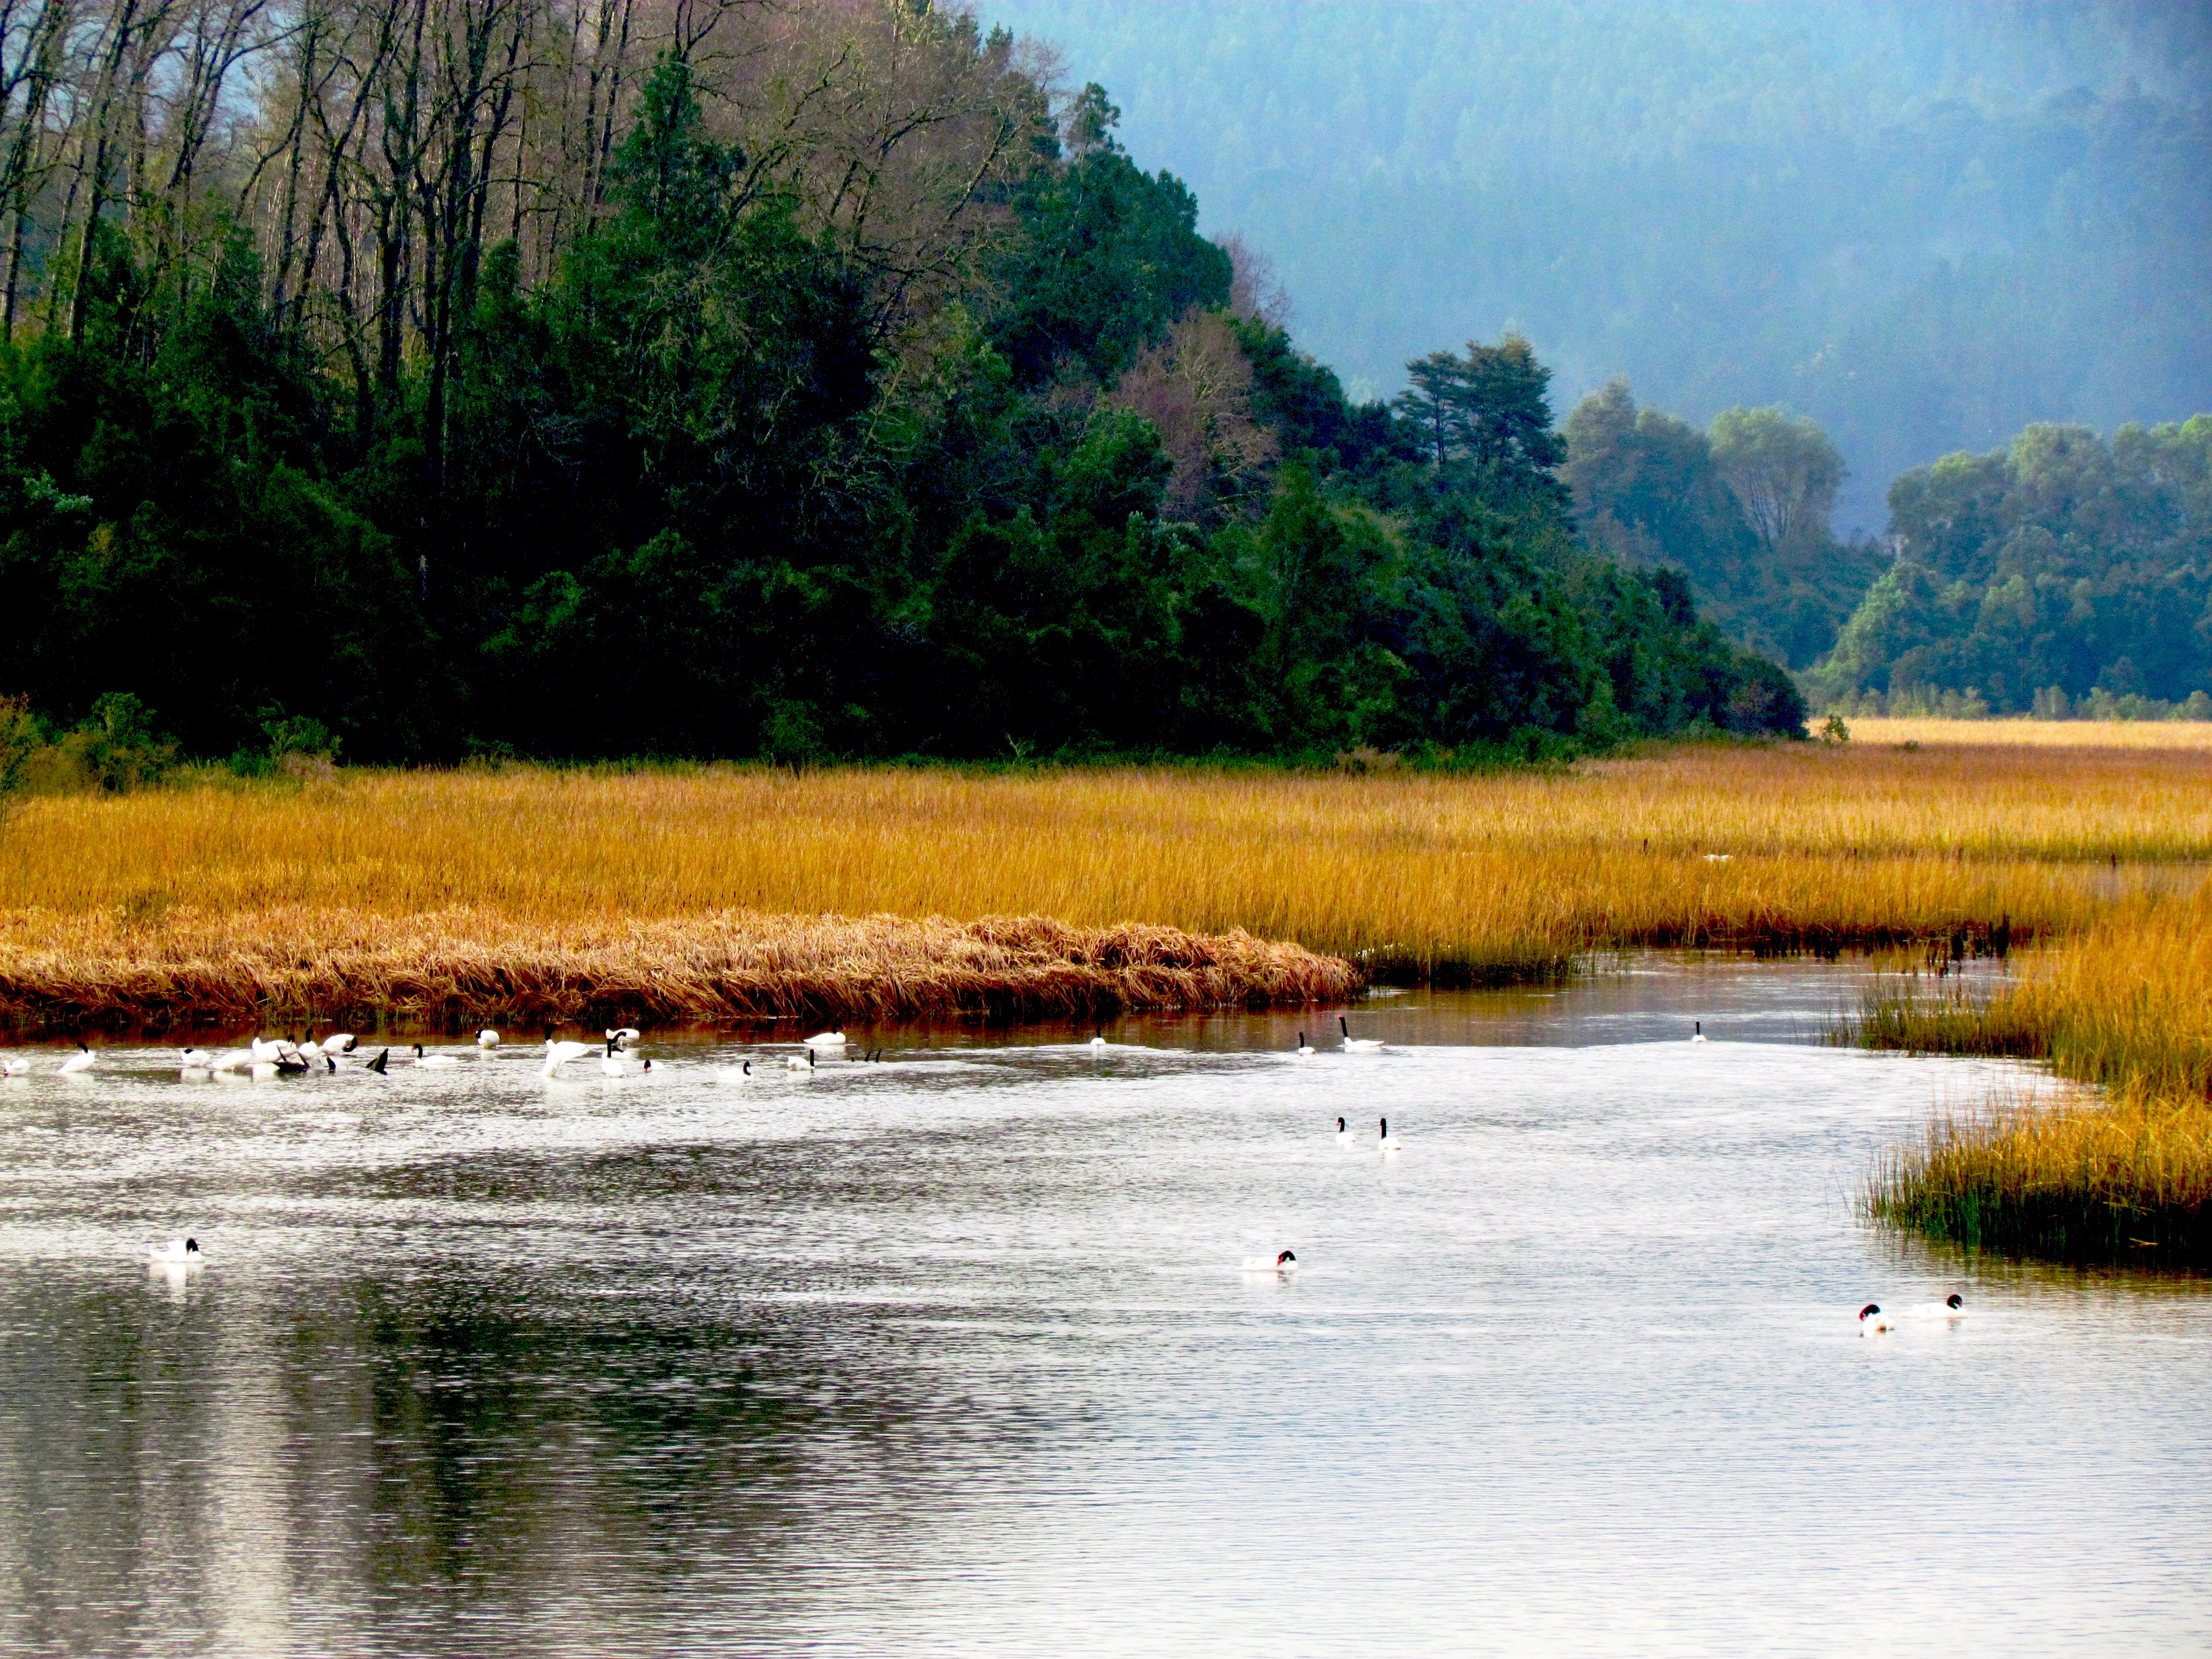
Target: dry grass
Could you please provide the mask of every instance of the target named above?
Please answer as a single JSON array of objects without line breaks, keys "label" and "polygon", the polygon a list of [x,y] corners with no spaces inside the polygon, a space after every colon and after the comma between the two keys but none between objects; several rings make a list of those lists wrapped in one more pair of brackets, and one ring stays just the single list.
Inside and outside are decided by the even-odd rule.
[{"label": "dry grass", "polygon": [[[2107,913],[2116,895],[2191,880],[2177,866],[2212,857],[2212,751],[1955,749],[1920,752],[1798,745],[1690,748],[1547,772],[1348,776],[1184,768],[1003,773],[890,769],[794,775],[773,770],[343,772],[335,780],[238,787],[210,780],[118,798],[45,798],[19,804],[0,837],[0,978],[15,1010],[39,1006],[38,980],[82,956],[112,976],[164,939],[216,925],[313,960],[340,931],[369,943],[418,938],[561,958],[570,939],[658,927],[669,942],[732,916],[954,918],[1042,915],[1084,929],[1142,926],[1291,940],[1393,977],[1481,981],[1543,976],[1595,946],[1718,943],[1824,951],[1939,937],[1978,945],[2081,931]],[[115,935],[57,951],[81,927]],[[82,988],[52,1006],[82,1006]]]},{"label": "dry grass", "polygon": [[1091,931],[1037,918],[992,918],[965,924],[876,916],[851,921],[716,911],[677,919],[519,922],[490,910],[455,908],[399,918],[290,906],[229,914],[172,908],[153,921],[88,914],[31,925],[17,917],[0,944],[0,1002],[46,1025],[73,1030],[102,1024],[227,1026],[392,1020],[406,1028],[470,1029],[483,1024],[654,1023],[782,1017],[880,1021],[979,1014],[1005,1019],[1108,1014],[1118,1010],[1342,1000],[1357,990],[1357,975],[1342,961],[1236,933],[1212,939],[1141,925]]},{"label": "dry grass", "polygon": [[1896,744],[1912,741],[1927,746],[2098,748],[2212,750],[2212,721],[2106,721],[2078,720],[1900,719],[1852,717],[1846,720],[1854,742],[1871,744]]},{"label": "dry grass", "polygon": [[2012,1250],[2077,1259],[2131,1256],[2172,1265],[2212,1266],[2212,893],[2184,901],[2128,903],[2066,948],[2028,963],[2023,981],[1984,1001],[1954,989],[1933,998],[1889,997],[1873,1003],[1862,1023],[1862,1041],[1926,1052],[2011,1054],[2047,1059],[2062,1076],[2104,1087],[2105,1093],[2066,1103],[2008,1105],[1968,1120],[1941,1121],[1877,1176],[1869,1196],[1875,1213],[1946,1237]]}]

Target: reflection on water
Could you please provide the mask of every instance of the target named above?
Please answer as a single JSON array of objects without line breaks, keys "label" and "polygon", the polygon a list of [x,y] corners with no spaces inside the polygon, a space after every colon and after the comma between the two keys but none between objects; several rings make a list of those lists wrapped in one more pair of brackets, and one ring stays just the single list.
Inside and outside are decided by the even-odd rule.
[{"label": "reflection on water", "polygon": [[[890,1055],[725,1086],[703,1079],[744,1044],[666,1042],[665,1079],[545,1079],[521,1049],[438,1070],[231,1084],[179,1079],[156,1051],[108,1052],[89,1079],[35,1075],[0,1090],[0,1648],[9,1651],[300,1653],[1296,1651],[1639,1649],[2201,1650],[2212,1630],[2212,1413],[2203,1401],[2212,1306],[2197,1285],[1978,1263],[1861,1227],[1850,1201],[1874,1154],[1943,1097],[1978,1099],[2002,1068],[1806,1047],[1857,990],[1860,969],[1660,960],[1559,992],[1394,997],[1350,1013],[1382,1054],[1291,1054],[1308,1015],[1124,1022],[1102,1054],[1073,1031],[853,1033]],[[1863,1339],[1854,1310],[1956,1289],[1970,1318]],[[197,1272],[149,1270],[146,1243],[189,1231],[207,1250]],[[1300,1259],[1290,1278],[1237,1269],[1287,1244]],[[1386,1160],[1370,1141],[1384,1114],[1406,1149]]]}]

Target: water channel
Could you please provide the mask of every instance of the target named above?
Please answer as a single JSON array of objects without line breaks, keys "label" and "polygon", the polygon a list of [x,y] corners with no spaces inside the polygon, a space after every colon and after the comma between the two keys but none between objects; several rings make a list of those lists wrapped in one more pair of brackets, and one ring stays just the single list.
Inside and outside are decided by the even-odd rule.
[{"label": "water channel", "polygon": [[[1382,1053],[1345,1054],[1314,1013],[1121,1021],[1100,1050],[1071,1029],[852,1032],[885,1057],[788,1072],[771,1032],[656,1041],[657,1075],[610,1081],[588,1061],[550,1081],[525,1043],[438,1066],[252,1082],[179,1077],[171,1049],[109,1048],[87,1075],[55,1076],[56,1050],[0,1086],[0,1653],[267,1655],[1708,1652],[2203,1652],[2212,1635],[2212,1297],[2197,1282],[1974,1261],[1869,1228],[1852,1204],[1875,1158],[1936,1108],[2033,1080],[2007,1066],[1861,1054],[1816,1041],[1865,980],[1863,966],[1646,957],[1558,991],[1390,996],[1349,1011]],[[1854,1313],[1956,1292],[1969,1315],[1867,1337]],[[148,1242],[189,1231],[205,1249],[197,1270],[149,1268]],[[750,1055],[750,1083],[715,1082],[714,1067]],[[1290,1247],[1294,1274],[1242,1270]]]}]

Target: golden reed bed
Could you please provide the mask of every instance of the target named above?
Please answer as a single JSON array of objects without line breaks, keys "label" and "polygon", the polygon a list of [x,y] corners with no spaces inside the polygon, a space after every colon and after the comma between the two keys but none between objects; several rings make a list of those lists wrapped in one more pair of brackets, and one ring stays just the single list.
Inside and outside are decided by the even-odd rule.
[{"label": "golden reed bed", "polygon": [[[714,1019],[769,997],[731,953],[773,933],[787,953],[818,933],[809,963],[837,961],[854,917],[929,924],[850,970],[810,983],[849,985],[852,1011],[872,1007],[860,988],[901,961],[948,988],[899,1004],[912,1012],[986,1006],[981,981],[939,973],[939,945],[983,917],[1048,917],[1073,929],[1176,928],[1195,960],[1236,933],[1286,941],[1391,977],[1497,981],[1559,972],[1579,952],[1613,945],[1723,943],[1826,950],[1936,938],[2020,941],[2087,927],[2122,894],[2190,882],[2189,864],[2212,856],[2212,752],[1791,746],[1690,748],[1542,773],[1317,775],[1190,767],[997,773],[922,769],[349,772],[329,781],[241,785],[211,778],[118,798],[53,797],[20,802],[0,836],[0,1010],[40,1020],[289,1009],[325,994],[362,1007],[354,977],[280,964],[375,961],[363,982],[414,986],[392,1004],[452,1024],[575,1006]],[[1297,999],[1335,983],[1316,965],[1148,989],[1133,979],[1086,1006]],[[453,967],[462,960],[505,965],[507,976]]]},{"label": "golden reed bed", "polygon": [[1917,744],[1974,747],[2018,746],[2105,749],[2115,748],[2212,750],[2212,721],[2139,721],[2043,720],[2006,719],[1972,720],[1927,718],[1851,718],[1846,721],[1853,740],[1866,744]]},{"label": "golden reed bed", "polygon": [[741,1020],[774,1017],[882,1022],[969,1013],[1029,1020],[1113,1010],[1341,1000],[1358,990],[1358,975],[1342,960],[1236,932],[1210,939],[1139,924],[1086,930],[1032,916],[957,922],[878,916],[849,921],[711,910],[679,919],[517,921],[492,910],[459,907],[398,917],[333,908],[274,906],[237,913],[176,908],[118,929],[98,914],[55,919],[40,943],[16,935],[0,958],[0,1001],[44,1024],[71,1029],[105,1023],[241,1026],[310,1018],[434,1030],[503,1022],[528,1032],[557,1024]]}]

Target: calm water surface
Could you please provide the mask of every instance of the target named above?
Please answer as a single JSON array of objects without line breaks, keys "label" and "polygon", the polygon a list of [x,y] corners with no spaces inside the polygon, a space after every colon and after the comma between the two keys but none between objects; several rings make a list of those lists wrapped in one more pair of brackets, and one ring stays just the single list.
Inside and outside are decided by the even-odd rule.
[{"label": "calm water surface", "polygon": [[[1565,993],[1388,998],[1352,1013],[1382,1054],[1289,1054],[1309,1015],[1123,1023],[1102,1054],[1072,1031],[865,1033],[888,1059],[717,1085],[709,1064],[789,1050],[705,1038],[655,1044],[667,1076],[611,1083],[588,1064],[550,1082],[522,1048],[445,1067],[257,1083],[179,1079],[167,1050],[108,1049],[88,1078],[36,1074],[0,1085],[0,1651],[140,1654],[404,1654],[1683,1651],[2197,1653],[2212,1644],[2212,1299],[2193,1285],[1969,1263],[1864,1228],[1850,1200],[1876,1154],[1943,1102],[1977,1102],[2005,1070],[1811,1046],[1862,970],[1651,960]],[[1971,1317],[1864,1339],[1854,1311],[1957,1291]],[[208,1257],[189,1277],[148,1270],[146,1243],[189,1231]],[[1302,1263],[1293,1279],[1239,1267],[1287,1245]],[[1371,1140],[1386,1112],[1405,1149],[1385,1159]]]}]

